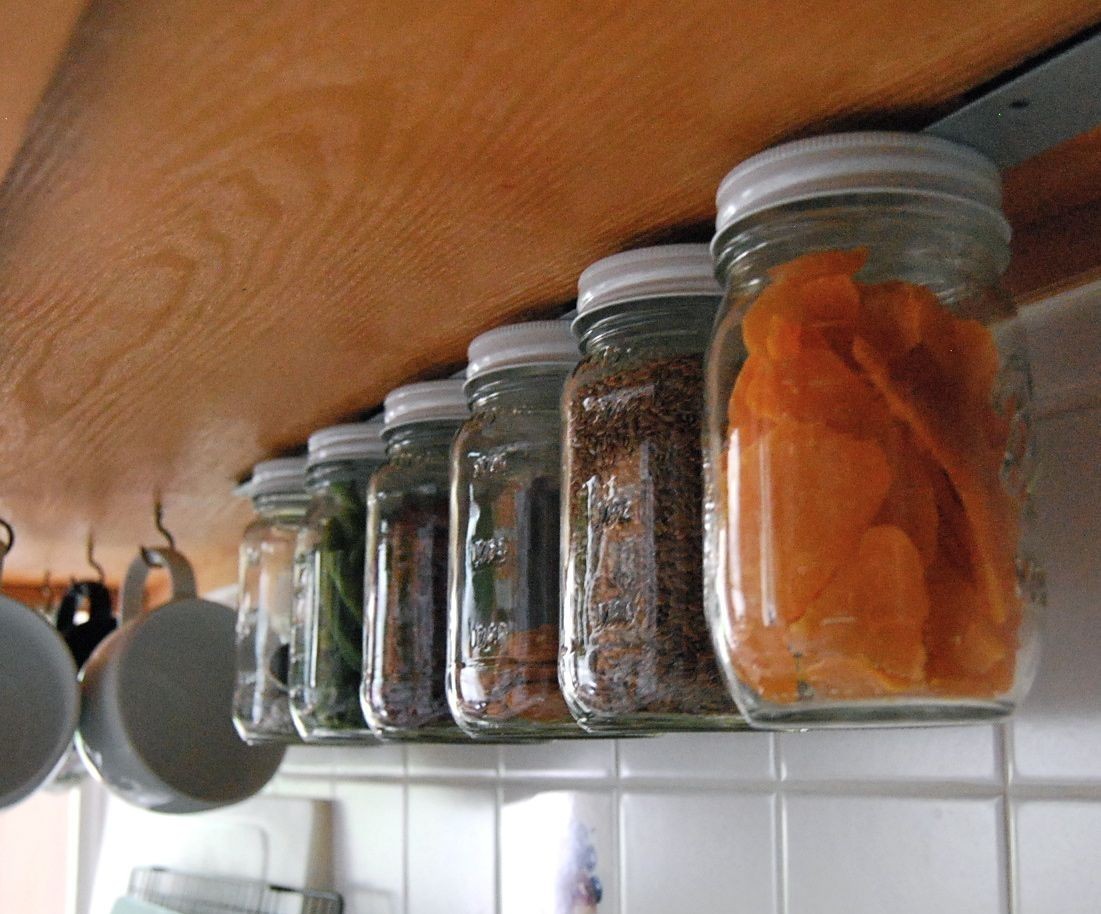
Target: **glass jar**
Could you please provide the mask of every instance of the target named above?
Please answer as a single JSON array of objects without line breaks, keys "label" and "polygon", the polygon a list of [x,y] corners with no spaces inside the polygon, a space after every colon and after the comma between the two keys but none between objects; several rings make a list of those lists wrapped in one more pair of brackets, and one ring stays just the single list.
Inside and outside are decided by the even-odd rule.
[{"label": "glass jar", "polygon": [[706,245],[671,245],[627,252],[596,263],[581,274],[575,331],[584,356],[564,389],[564,587],[560,682],[572,713],[583,726],[596,732],[728,729],[745,727],[728,693],[714,656],[703,607],[701,423],[703,408],[703,358],[720,295]]},{"label": "glass jar", "polygon": [[708,358],[707,553],[708,606],[719,655],[740,706],[753,725],[768,727],[907,725],[998,718],[1008,713],[1027,689],[1036,665],[1035,608],[1042,598],[1042,577],[1031,555],[1027,496],[1033,471],[1029,429],[1030,368],[1012,302],[998,284],[1008,260],[1009,227],[1000,210],[1000,178],[993,164],[969,149],[928,136],[863,132],[781,145],[736,167],[719,188],[717,232],[713,248],[727,292]]},{"label": "glass jar", "polygon": [[381,420],[330,427],[310,436],[307,478],[310,500],[305,526],[299,538],[296,557],[297,575],[291,670],[292,713],[301,736],[308,742],[375,742],[361,711],[359,700],[364,629],[364,575],[367,487],[372,474],[386,461]]},{"label": "glass jar", "polygon": [[528,739],[588,736],[572,718],[558,684],[560,608],[560,561],[561,399],[564,382],[579,358],[578,347],[567,321],[537,321],[499,328],[479,336],[470,344],[466,390],[472,414],[459,431],[452,448],[450,628],[447,692],[454,720],[471,736]]},{"label": "glass jar", "polygon": [[385,433],[389,462],[375,474],[370,487],[367,532],[368,561],[366,574],[369,620],[365,636],[362,699],[363,713],[378,738],[395,741],[468,742],[468,738],[453,721],[446,697],[449,485],[449,454],[454,435],[469,413],[461,379],[451,379],[406,385],[391,392],[385,400]]},{"label": "glass jar", "polygon": [[306,460],[300,457],[263,461],[254,467],[250,481],[238,491],[252,498],[257,517],[245,530],[239,552],[237,642],[237,672],[233,706],[233,722],[239,734],[248,744],[299,742],[299,737],[291,716],[288,691],[289,662],[294,592],[294,560],[297,538],[303,526],[308,498],[305,491]]}]

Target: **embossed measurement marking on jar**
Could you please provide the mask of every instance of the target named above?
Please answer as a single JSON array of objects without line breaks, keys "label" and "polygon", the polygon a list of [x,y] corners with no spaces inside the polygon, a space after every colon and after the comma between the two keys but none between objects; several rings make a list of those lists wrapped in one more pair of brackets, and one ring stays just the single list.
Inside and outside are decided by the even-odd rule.
[{"label": "embossed measurement marking on jar", "polygon": [[522,446],[511,444],[472,456],[472,477],[476,480],[503,473],[508,467],[510,460],[527,449]]},{"label": "embossed measurement marking on jar", "polygon": [[582,409],[589,414],[590,420],[609,420],[628,415],[635,411],[651,408],[655,398],[654,387],[651,383],[634,388],[620,389],[601,395],[590,395],[583,398],[581,402]]},{"label": "embossed measurement marking on jar", "polygon": [[609,527],[633,522],[635,518],[633,502],[637,495],[638,486],[620,487],[614,476],[603,481],[597,477],[593,477],[585,482],[588,495],[590,523],[598,527]]},{"label": "embossed measurement marking on jar", "polygon": [[595,603],[592,607],[591,613],[596,629],[614,625],[629,625],[635,622],[639,615],[640,609],[636,598],[621,597]]},{"label": "embossed measurement marking on jar", "polygon": [[472,570],[477,570],[492,566],[498,566],[504,564],[511,554],[511,548],[509,540],[503,536],[472,540],[469,545],[469,559]]},{"label": "embossed measurement marking on jar", "polygon": [[492,656],[502,653],[508,638],[512,631],[512,625],[509,621],[478,622],[471,626],[469,635],[471,653],[483,656]]}]

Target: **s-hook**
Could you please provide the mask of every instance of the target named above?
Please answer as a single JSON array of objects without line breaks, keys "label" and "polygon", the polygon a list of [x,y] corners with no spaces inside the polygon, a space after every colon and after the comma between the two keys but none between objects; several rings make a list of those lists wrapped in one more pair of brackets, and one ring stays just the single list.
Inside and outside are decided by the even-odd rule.
[{"label": "s-hook", "polygon": [[[154,524],[159,533],[163,536],[169,549],[175,551],[176,545],[174,536],[168,531],[164,524],[163,517],[163,506],[159,498],[154,503]],[[141,555],[147,566],[152,567],[159,567],[160,563],[153,558],[151,552],[145,547],[141,547]]]},{"label": "s-hook", "polygon": [[86,559],[88,563],[96,572],[98,581],[101,584],[105,583],[106,577],[104,567],[94,558],[94,540],[93,535],[89,532],[86,543]]}]

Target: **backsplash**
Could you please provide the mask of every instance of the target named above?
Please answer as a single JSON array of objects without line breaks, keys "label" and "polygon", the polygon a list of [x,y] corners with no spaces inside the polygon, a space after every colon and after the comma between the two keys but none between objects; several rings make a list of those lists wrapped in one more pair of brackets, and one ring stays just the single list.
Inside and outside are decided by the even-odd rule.
[{"label": "backsplash", "polygon": [[[1047,572],[1048,608],[1041,670],[1033,693],[1010,725],[921,730],[720,734],[502,747],[294,748],[261,802],[269,813],[275,797],[326,800],[317,814],[309,878],[344,892],[348,914],[506,914],[722,912],[756,914],[906,914],[966,911],[970,914],[1093,914],[1101,897],[1101,873],[1093,860],[1101,843],[1101,382],[1101,284],[1026,311],[1036,368],[1038,439],[1044,471],[1036,490]],[[277,839],[305,826],[289,805],[284,816],[267,817],[252,865],[267,879],[290,881],[294,874],[281,862]],[[109,864],[87,857],[81,848],[86,911],[92,876]],[[83,797],[89,807],[105,803],[93,785]],[[109,894],[102,881],[94,893],[96,906]],[[111,800],[101,820],[121,815]],[[228,867],[227,859],[211,855],[210,865]]]}]

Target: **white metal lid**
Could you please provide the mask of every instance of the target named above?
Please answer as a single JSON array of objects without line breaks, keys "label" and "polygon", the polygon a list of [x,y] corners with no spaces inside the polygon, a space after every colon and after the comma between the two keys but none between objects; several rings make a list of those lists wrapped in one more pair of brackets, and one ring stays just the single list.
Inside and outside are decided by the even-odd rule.
[{"label": "white metal lid", "polygon": [[497,328],[479,335],[469,345],[466,378],[470,380],[506,368],[533,365],[574,365],[580,358],[580,353],[569,323],[560,320],[526,322]]},{"label": "white metal lid", "polygon": [[578,282],[577,312],[581,317],[603,307],[629,301],[674,296],[722,296],[722,290],[715,278],[713,260],[706,244],[672,244],[637,249],[610,256],[592,264],[581,273]]},{"label": "white metal lid", "polygon": [[396,388],[385,397],[384,410],[386,432],[397,427],[425,421],[465,420],[469,415],[467,400],[463,392],[464,382],[460,377],[415,383]]},{"label": "white metal lid", "polygon": [[234,491],[243,497],[255,498],[260,496],[278,494],[292,494],[304,492],[307,461],[305,457],[291,457],[261,461],[254,466],[249,480]]},{"label": "white metal lid", "polygon": [[776,206],[839,194],[902,191],[953,199],[983,210],[1007,240],[1010,228],[1001,210],[1001,178],[996,165],[974,149],[933,136],[913,133],[868,131],[833,134],[786,143],[751,157],[730,171],[721,183],[716,196],[716,235],[744,218]]},{"label": "white metal lid", "polygon": [[383,424],[381,418],[377,417],[366,422],[336,425],[319,430],[308,438],[308,466],[312,467],[327,462],[339,460],[385,460],[386,452],[382,436]]}]

